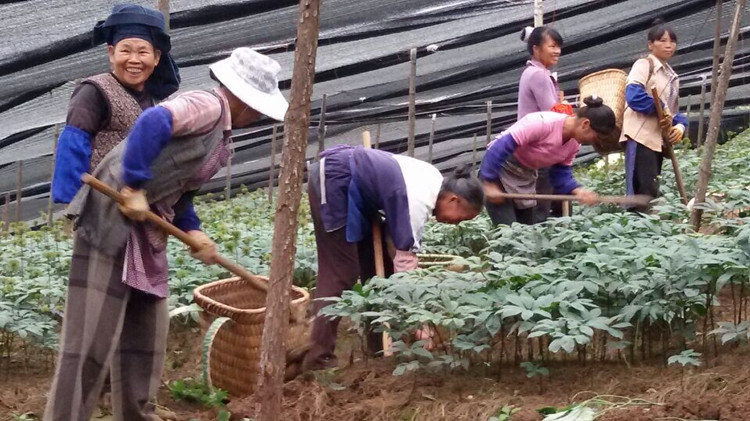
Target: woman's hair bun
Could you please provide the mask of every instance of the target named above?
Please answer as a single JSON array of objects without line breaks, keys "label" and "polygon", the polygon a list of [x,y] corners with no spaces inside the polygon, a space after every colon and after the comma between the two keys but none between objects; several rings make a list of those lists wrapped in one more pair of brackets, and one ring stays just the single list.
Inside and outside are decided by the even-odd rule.
[{"label": "woman's hair bun", "polygon": [[586,97],[583,101],[586,106],[593,108],[601,107],[603,104],[603,99],[600,97],[596,95],[593,95]]},{"label": "woman's hair bun", "polygon": [[466,178],[470,178],[471,176],[471,164],[462,164],[454,169],[453,173],[453,177],[457,179]]},{"label": "woman's hair bun", "polygon": [[530,36],[534,29],[534,28],[535,27],[527,26],[521,31],[520,38],[522,42],[528,42]]},{"label": "woman's hair bun", "polygon": [[651,24],[651,27],[655,27],[660,25],[664,25],[666,23],[664,19],[660,18],[657,18],[653,20]]}]

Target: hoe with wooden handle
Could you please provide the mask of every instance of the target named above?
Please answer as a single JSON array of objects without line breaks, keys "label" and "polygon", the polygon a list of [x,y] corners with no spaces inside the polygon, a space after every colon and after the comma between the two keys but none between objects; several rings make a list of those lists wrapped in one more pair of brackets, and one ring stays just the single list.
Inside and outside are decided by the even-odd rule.
[{"label": "hoe with wooden handle", "polygon": [[[672,145],[668,140],[668,135],[671,127],[671,123],[669,126],[661,126],[663,142],[663,153],[671,160],[675,174],[675,179],[680,196],[684,205],[688,205],[688,200],[677,158],[674,152]],[[656,88],[652,88],[652,94],[656,109],[657,114],[660,124],[664,117],[664,111]]]},{"label": "hoe with wooden handle", "polygon": [[[151,211],[146,211],[146,220],[155,225],[166,233],[174,236],[194,250],[199,250],[203,246],[185,232],[168,222]],[[262,291],[267,291],[268,287],[267,283],[261,281],[254,275],[239,265],[218,254],[215,262],[232,273],[246,280]],[[123,196],[116,190],[89,174],[84,173],[81,178],[83,182],[112,199],[119,204],[123,204],[124,200]]]}]

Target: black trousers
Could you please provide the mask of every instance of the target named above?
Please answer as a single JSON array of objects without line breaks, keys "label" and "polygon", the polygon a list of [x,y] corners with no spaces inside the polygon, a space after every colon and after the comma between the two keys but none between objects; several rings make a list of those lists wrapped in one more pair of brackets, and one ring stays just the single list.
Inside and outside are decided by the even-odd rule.
[{"label": "black trousers", "polygon": [[[629,178],[628,183],[633,189],[627,193],[638,194],[644,194],[655,198],[659,196],[659,186],[664,156],[662,152],[654,151],[637,142],[635,148],[635,153],[626,153],[626,171]],[[648,212],[649,206],[631,208],[630,210],[642,212]]]}]

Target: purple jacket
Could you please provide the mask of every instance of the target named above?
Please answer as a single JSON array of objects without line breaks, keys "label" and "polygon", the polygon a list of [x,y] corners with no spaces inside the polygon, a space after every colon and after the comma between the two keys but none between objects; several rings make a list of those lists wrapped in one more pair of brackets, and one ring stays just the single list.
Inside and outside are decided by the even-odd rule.
[{"label": "purple jacket", "polygon": [[558,98],[559,87],[555,77],[546,67],[539,62],[534,60],[528,60],[526,68],[522,74],[519,82],[518,113],[517,119],[519,120],[531,112],[550,111],[553,106],[558,103]]}]

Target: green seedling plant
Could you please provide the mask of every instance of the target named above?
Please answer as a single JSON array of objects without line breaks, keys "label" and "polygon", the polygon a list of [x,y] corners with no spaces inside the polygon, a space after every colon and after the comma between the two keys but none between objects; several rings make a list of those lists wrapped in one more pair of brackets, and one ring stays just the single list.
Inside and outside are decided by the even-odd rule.
[{"label": "green seedling plant", "polygon": [[490,417],[488,421],[510,421],[512,416],[516,413],[521,409],[511,405],[507,405],[503,406],[495,416]]},{"label": "green seedling plant", "polygon": [[667,361],[668,365],[681,365],[681,387],[684,392],[684,371],[686,366],[690,366],[699,367],[702,363],[700,360],[701,354],[691,349],[687,349],[678,354],[669,357]]},{"label": "green seedling plant", "polygon": [[520,364],[520,367],[526,371],[527,378],[538,378],[539,382],[539,393],[542,394],[544,393],[544,378],[550,375],[549,369],[533,362],[527,361]]}]

